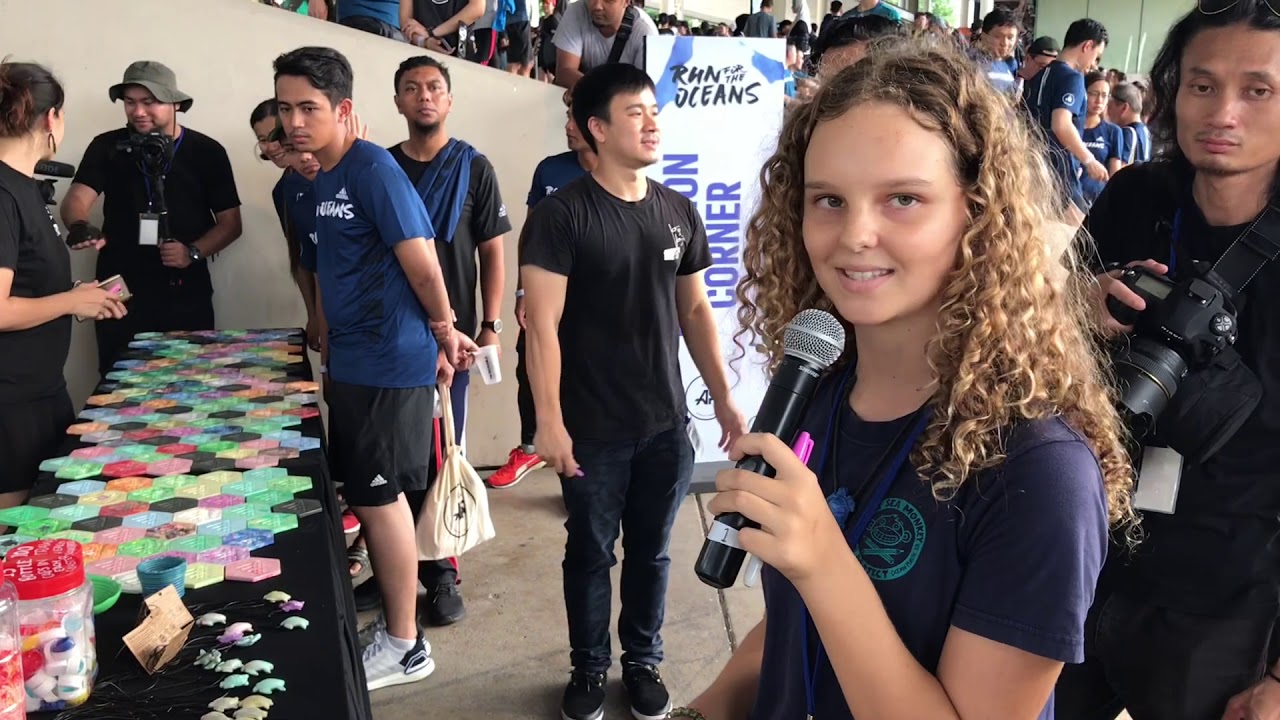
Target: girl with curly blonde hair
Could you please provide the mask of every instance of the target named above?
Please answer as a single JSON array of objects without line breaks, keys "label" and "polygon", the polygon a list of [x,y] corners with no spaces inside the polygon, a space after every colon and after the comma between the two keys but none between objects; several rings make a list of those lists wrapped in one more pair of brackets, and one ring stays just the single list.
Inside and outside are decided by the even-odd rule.
[{"label": "girl with curly blonde hair", "polygon": [[842,319],[848,333],[845,356],[820,384],[802,426],[818,444],[806,466],[776,437],[752,434],[739,439],[732,456],[759,455],[778,471],[773,479],[739,470],[722,471],[709,511],[741,513],[761,526],[740,532],[740,545],[764,561],[765,618],[744,640],[712,688],[671,716],[721,720],[998,718],[1008,720],[1052,719],[1052,689],[1063,665],[1083,660],[1084,624],[1107,548],[1109,525],[1129,523],[1131,474],[1103,363],[1095,351],[1086,288],[1061,272],[1064,259],[1053,246],[1060,219],[1043,155],[1012,107],[955,48],[900,41],[873,49],[868,58],[827,80],[812,102],[789,112],[777,149],[762,171],[762,200],[747,234],[739,342],[760,343],[777,367],[785,324],[802,309],[821,308]]}]

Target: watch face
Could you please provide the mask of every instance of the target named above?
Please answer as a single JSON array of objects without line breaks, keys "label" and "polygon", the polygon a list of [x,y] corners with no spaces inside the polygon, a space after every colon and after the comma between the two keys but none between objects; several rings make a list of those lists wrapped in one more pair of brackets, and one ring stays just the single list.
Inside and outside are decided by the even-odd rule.
[{"label": "watch face", "polygon": [[503,326],[503,322],[499,319],[492,322],[491,325],[492,328],[495,333],[501,333]]}]

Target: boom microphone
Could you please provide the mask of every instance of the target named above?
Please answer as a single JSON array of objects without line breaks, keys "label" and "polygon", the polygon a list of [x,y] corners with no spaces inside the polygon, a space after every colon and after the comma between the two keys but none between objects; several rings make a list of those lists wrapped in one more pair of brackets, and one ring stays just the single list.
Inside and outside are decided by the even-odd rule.
[{"label": "boom microphone", "polygon": [[[844,326],[829,313],[815,308],[801,311],[784,330],[784,357],[765,394],[751,432],[773,434],[788,444],[792,442],[822,373],[843,355],[846,340]],[[714,519],[695,566],[695,572],[703,582],[718,589],[730,588],[736,580],[746,555],[738,540],[738,532],[744,528],[759,528],[758,524],[735,512],[721,514]],[[758,456],[746,456],[735,467],[773,478],[777,471]]]},{"label": "boom microphone", "polygon": [[73,165],[61,162],[45,160],[37,162],[34,171],[35,174],[54,177],[65,178],[74,178],[76,169]]}]

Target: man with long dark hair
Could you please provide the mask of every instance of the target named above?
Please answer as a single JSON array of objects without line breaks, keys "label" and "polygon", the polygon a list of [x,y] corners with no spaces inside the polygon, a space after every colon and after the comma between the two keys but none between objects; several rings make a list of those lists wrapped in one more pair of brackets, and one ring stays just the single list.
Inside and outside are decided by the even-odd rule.
[{"label": "man with long dark hair", "polygon": [[[1280,318],[1274,297],[1280,288],[1280,262],[1266,257],[1280,246],[1266,222],[1253,226],[1277,204],[1275,183],[1280,154],[1280,5],[1274,0],[1200,0],[1198,7],[1173,26],[1151,70],[1156,160],[1117,172],[1092,209],[1086,222],[1099,252],[1099,292],[1137,310],[1149,307],[1117,278],[1122,266],[1135,264],[1179,282],[1204,275],[1204,263],[1216,263],[1236,244],[1259,250],[1244,255],[1257,271],[1236,296],[1239,340],[1204,369],[1193,367],[1158,420],[1160,441],[1143,450],[1135,505],[1143,512],[1144,540],[1134,549],[1113,546],[1090,616],[1084,665],[1066,667],[1056,691],[1058,720],[1110,720],[1126,708],[1134,720],[1236,720],[1280,717],[1280,669],[1273,637],[1280,600],[1280,433]],[[1245,418],[1234,434],[1216,432],[1231,420]],[[1132,332],[1108,314],[1105,321],[1113,332]],[[1217,451],[1195,448],[1221,442]],[[1228,276],[1228,263],[1214,266]]]}]

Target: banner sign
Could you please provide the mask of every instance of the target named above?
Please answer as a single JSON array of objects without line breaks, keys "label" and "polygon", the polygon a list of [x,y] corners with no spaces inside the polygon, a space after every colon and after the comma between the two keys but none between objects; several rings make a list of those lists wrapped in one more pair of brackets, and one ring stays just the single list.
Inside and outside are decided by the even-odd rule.
[{"label": "banner sign", "polygon": [[[694,202],[706,227],[713,263],[704,274],[709,296],[718,322],[723,358],[733,360],[740,354],[732,338],[738,328],[736,288],[742,277],[742,253],[746,225],[757,204],[759,171],[776,146],[782,120],[786,83],[785,42],[780,39],[660,36],[646,37],[647,71],[655,82],[662,136],[660,161],[650,168],[650,176]],[[717,447],[721,434],[709,393],[682,339],[680,357],[695,450],[695,481],[706,481],[728,457]],[[750,346],[744,357],[727,371],[734,401],[751,422],[768,383],[763,356]]]}]

